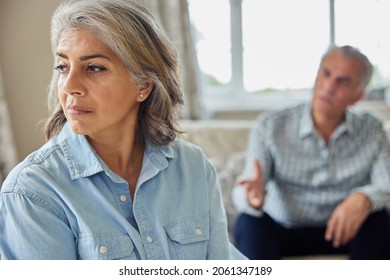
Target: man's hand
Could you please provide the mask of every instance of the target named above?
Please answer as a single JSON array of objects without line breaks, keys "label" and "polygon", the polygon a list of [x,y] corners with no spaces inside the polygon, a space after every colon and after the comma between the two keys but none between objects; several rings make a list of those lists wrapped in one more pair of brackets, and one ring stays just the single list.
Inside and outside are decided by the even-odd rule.
[{"label": "man's hand", "polygon": [[368,216],[370,211],[371,203],[367,196],[361,193],[354,193],[349,196],[341,203],[336,207],[327,223],[327,226],[325,234],[325,239],[328,241],[332,241],[333,246],[337,248],[338,247],[346,244],[353,238],[354,238],[361,226]]},{"label": "man's hand", "polygon": [[264,202],[264,191],[263,178],[262,169],[260,163],[258,159],[254,159],[254,169],[252,177],[250,179],[246,179],[238,180],[237,183],[244,187],[246,190],[248,202],[252,207],[257,209],[261,208]]}]

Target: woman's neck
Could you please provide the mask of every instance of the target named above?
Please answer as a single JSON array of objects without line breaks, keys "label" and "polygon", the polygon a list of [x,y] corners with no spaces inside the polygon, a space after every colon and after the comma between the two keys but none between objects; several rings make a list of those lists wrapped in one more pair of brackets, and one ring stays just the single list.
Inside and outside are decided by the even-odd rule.
[{"label": "woman's neck", "polygon": [[139,140],[135,136],[131,137],[127,136],[128,137],[122,137],[115,139],[114,138],[102,140],[102,139],[95,140],[94,138],[88,138],[90,143],[97,153],[114,173],[115,173],[126,181],[129,185],[130,192],[132,197],[134,197],[135,189],[142,166],[144,150],[144,145],[143,141]]}]

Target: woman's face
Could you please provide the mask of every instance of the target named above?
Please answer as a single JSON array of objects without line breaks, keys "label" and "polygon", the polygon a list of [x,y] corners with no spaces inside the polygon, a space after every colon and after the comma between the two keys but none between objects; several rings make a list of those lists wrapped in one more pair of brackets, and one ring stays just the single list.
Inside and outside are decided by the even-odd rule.
[{"label": "woman's face", "polygon": [[63,32],[58,45],[56,56],[56,68],[60,73],[58,84],[58,93],[60,102],[68,122],[75,133],[84,135],[102,137],[113,136],[124,132],[128,133],[130,129],[136,127],[139,104],[146,98],[148,93],[134,83],[129,71],[116,54],[91,32],[79,29],[73,29]]}]

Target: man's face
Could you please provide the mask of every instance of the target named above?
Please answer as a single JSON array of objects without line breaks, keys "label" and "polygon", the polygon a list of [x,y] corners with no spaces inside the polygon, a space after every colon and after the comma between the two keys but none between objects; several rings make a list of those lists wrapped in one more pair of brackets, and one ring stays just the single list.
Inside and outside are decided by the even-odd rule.
[{"label": "man's face", "polygon": [[315,81],[312,105],[313,115],[320,115],[327,118],[341,118],[348,106],[352,105],[361,98],[363,94],[363,90],[360,85],[363,68],[362,62],[355,58],[348,58],[338,51],[333,51],[324,58],[321,64]]}]

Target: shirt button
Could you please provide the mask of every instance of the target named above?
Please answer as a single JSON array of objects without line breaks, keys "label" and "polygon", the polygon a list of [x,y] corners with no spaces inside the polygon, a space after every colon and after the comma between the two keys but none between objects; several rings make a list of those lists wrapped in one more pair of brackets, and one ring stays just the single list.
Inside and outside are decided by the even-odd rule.
[{"label": "shirt button", "polygon": [[107,247],[103,245],[102,244],[99,248],[99,252],[102,254],[105,254],[107,251]]},{"label": "shirt button", "polygon": [[152,243],[153,241],[152,237],[151,236],[147,236],[146,240],[148,241],[146,242]]},{"label": "shirt button", "polygon": [[201,229],[197,228],[196,227],[195,234],[198,236],[200,236],[202,233]]},{"label": "shirt button", "polygon": [[123,202],[127,201],[127,197],[125,195],[121,195],[120,198],[121,201]]}]

